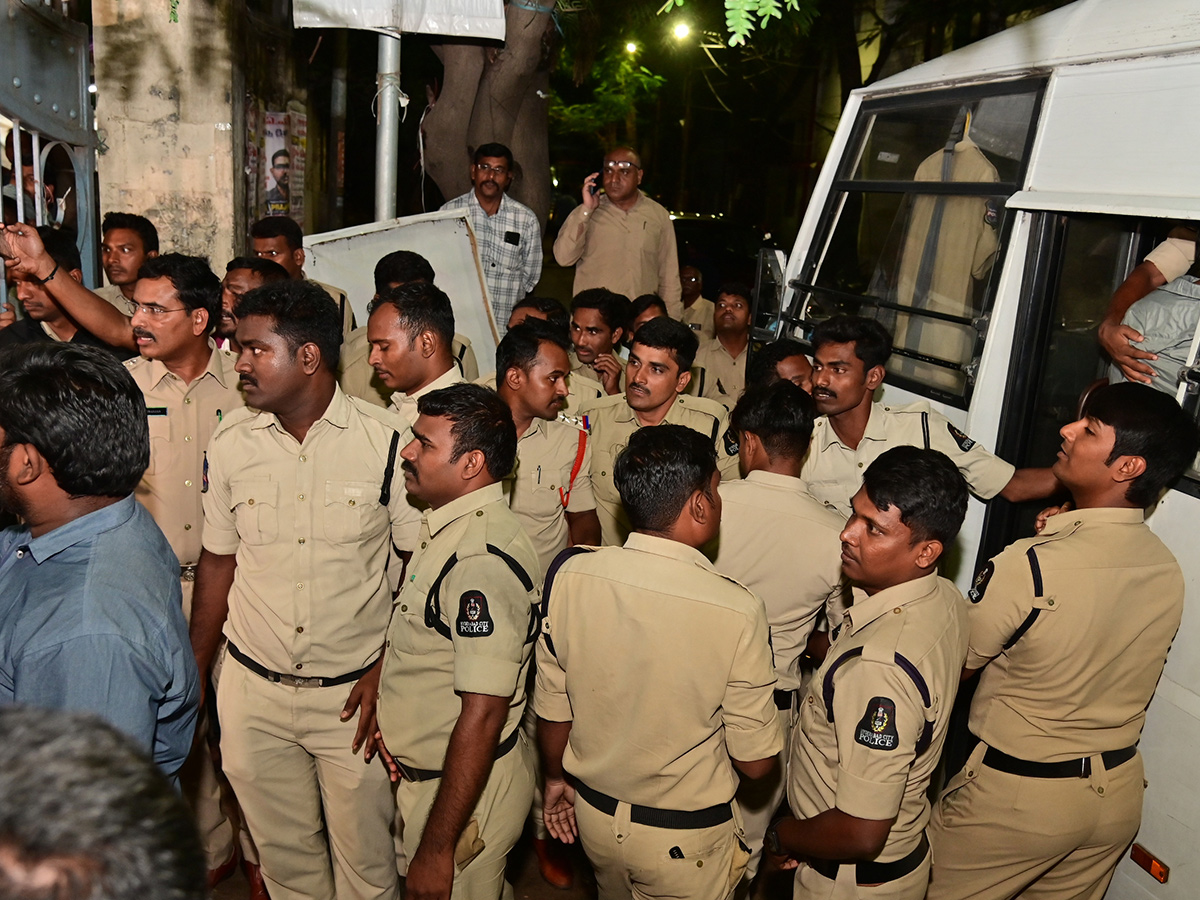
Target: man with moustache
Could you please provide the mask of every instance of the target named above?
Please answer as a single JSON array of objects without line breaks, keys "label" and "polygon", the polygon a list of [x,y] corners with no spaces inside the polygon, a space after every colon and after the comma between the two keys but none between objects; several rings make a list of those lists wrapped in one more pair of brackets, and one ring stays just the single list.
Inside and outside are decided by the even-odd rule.
[{"label": "man with moustache", "polygon": [[203,494],[205,525],[191,621],[192,644],[200,670],[208,672],[224,632],[227,639],[217,693],[223,765],[258,849],[263,878],[273,900],[350,898],[394,900],[399,889],[392,838],[393,802],[384,768],[364,764],[357,751],[373,755],[373,714],[391,599],[386,569],[391,544],[406,552],[415,546],[420,516],[409,504],[396,470],[401,436],[392,415],[342,394],[335,381],[341,333],[338,309],[319,285],[289,280],[250,291],[236,307],[239,373],[249,406],[227,415],[208,446],[208,490]]},{"label": "man with moustache", "polygon": [[285,269],[277,263],[256,257],[237,257],[227,263],[225,275],[221,283],[221,312],[214,332],[220,346],[237,352],[234,343],[236,329],[236,318],[233,312],[235,306],[247,292],[264,284],[275,283],[286,280],[290,277]]},{"label": "man with moustache", "polygon": [[101,263],[109,285],[97,289],[95,293],[128,317],[134,300],[134,292],[142,263],[159,255],[159,236],[153,223],[144,216],[122,212],[107,212],[102,219]]},{"label": "man with moustache", "polygon": [[[250,230],[252,255],[275,262],[282,266],[293,280],[307,280],[303,268],[307,256],[303,244],[303,232],[299,224],[287,215],[270,215],[252,224]],[[354,314],[344,290],[328,284],[312,281],[328,293],[338,307],[342,320],[343,338],[348,337],[354,328]]]},{"label": "man with moustache", "polygon": [[571,303],[571,327],[570,334],[573,347],[571,358],[573,387],[592,390],[597,386],[604,394],[617,395],[623,390],[624,365],[617,354],[629,320],[630,304],[628,298],[604,288],[594,288],[576,294]]},{"label": "man with moustache", "polygon": [[497,324],[506,323],[516,302],[532,290],[541,276],[543,253],[540,228],[536,214],[526,206],[508,196],[507,191],[513,180],[515,163],[511,151],[501,143],[484,143],[475,150],[469,174],[473,189],[445,203],[441,209],[466,209],[475,234],[480,257]]}]

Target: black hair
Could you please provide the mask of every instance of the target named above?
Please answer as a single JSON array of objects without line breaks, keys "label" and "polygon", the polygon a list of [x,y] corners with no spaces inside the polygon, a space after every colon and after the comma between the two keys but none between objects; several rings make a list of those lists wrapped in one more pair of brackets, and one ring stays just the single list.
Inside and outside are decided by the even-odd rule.
[{"label": "black hair", "polygon": [[81,269],[82,265],[81,256],[73,233],[70,229],[60,230],[45,225],[35,228],[47,253],[60,268],[68,271]]},{"label": "black hair", "polygon": [[451,461],[456,461],[465,453],[475,450],[483,452],[488,473],[497,481],[511,474],[516,461],[517,436],[511,410],[496,392],[479,385],[463,383],[433,391],[418,399],[418,413],[423,416],[444,417],[452,421],[451,434],[454,440]]},{"label": "black hair", "polygon": [[143,249],[145,253],[158,252],[159,248],[159,238],[157,230],[153,223],[146,217],[136,214],[121,212],[107,212],[103,217],[101,227],[102,235],[106,235],[110,231],[114,229],[122,229],[131,230],[138,234],[143,244]]},{"label": "black hair", "polygon": [[911,530],[914,543],[931,539],[939,541],[948,548],[957,535],[966,514],[968,495],[967,483],[955,464],[940,451],[905,445],[888,449],[867,467],[863,477],[863,485],[870,500],[879,510],[885,512],[894,505],[899,509],[901,522]]},{"label": "black hair", "polygon": [[666,317],[657,317],[643,324],[638,331],[633,343],[651,348],[669,350],[678,366],[680,374],[689,371],[695,359],[699,344],[698,339],[690,327],[677,320]]},{"label": "black hair", "polygon": [[417,339],[423,332],[430,332],[437,336],[447,350],[451,347],[455,332],[455,323],[452,305],[446,294],[430,282],[415,281],[384,289],[368,306],[368,315],[372,314],[383,305],[391,305],[398,312],[400,325],[409,337],[409,347],[414,346]]},{"label": "black hair", "polygon": [[264,284],[274,283],[289,280],[290,276],[286,268],[275,261],[260,257],[248,256],[240,256],[229,261],[225,268],[226,274],[233,271],[242,269],[254,272],[261,276]]},{"label": "black hair", "polygon": [[197,309],[202,309],[208,313],[207,331],[211,333],[218,322],[221,310],[221,281],[211,270],[205,258],[173,253],[169,253],[147,258],[139,270],[138,279],[168,278],[185,309],[190,313]]},{"label": "black hair", "polygon": [[663,424],[657,426],[641,428],[631,436],[627,445],[620,453],[614,467],[614,481],[631,524],[636,531],[661,533],[667,531],[678,519],[688,499],[698,490],[708,493],[713,475],[717,470],[716,453],[712,441],[698,432],[681,425]]},{"label": "black hair", "polygon": [[512,311],[523,308],[534,309],[546,316],[546,320],[563,331],[569,338],[571,317],[570,312],[560,301],[551,298],[528,295],[515,303]]},{"label": "black hair", "polygon": [[815,353],[822,345],[854,343],[855,355],[863,362],[865,371],[885,364],[891,355],[893,346],[892,337],[878,321],[860,316],[838,315],[817,324],[813,329],[811,341]]},{"label": "black hair", "polygon": [[728,282],[722,284],[716,293],[715,297],[719,298],[721,294],[725,294],[739,297],[746,301],[748,305],[752,302],[752,289],[744,283],[740,282]]},{"label": "black hair", "polygon": [[337,373],[342,339],[342,317],[337,305],[326,291],[314,282],[303,280],[289,280],[284,282],[265,284],[245,293],[234,309],[234,314],[239,320],[251,316],[270,318],[274,321],[273,331],[284,339],[291,353],[295,354],[304,344],[313,343],[319,348],[323,366]]},{"label": "black hair", "polygon": [[496,353],[496,372],[498,383],[503,381],[509,369],[516,367],[527,373],[534,364],[540,351],[540,347],[543,342],[551,343],[569,353],[570,341],[551,322],[532,317],[509,329],[498,345]]},{"label": "black hair", "polygon": [[381,295],[394,284],[404,284],[423,281],[432,284],[435,280],[435,273],[429,262],[421,255],[415,252],[406,250],[398,250],[385,255],[377,262],[374,271],[374,280],[376,293]]},{"label": "black hair", "polygon": [[746,378],[747,389],[753,386],[765,386],[780,380],[776,367],[786,359],[796,356],[807,356],[803,345],[798,341],[786,338],[770,342],[752,351],[747,363]]},{"label": "black hair", "polygon": [[1128,502],[1144,508],[1155,502],[1161,492],[1176,480],[1193,464],[1200,449],[1200,438],[1195,421],[1182,409],[1172,396],[1142,384],[1126,382],[1097,388],[1089,397],[1083,413],[1111,426],[1115,433],[1114,449],[1105,463],[1110,465],[1121,456],[1135,456],[1145,459],[1146,470],[1130,483],[1126,493]]},{"label": "black hair", "polygon": [[514,167],[514,158],[510,149],[503,144],[496,142],[490,142],[481,145],[476,149],[473,155],[473,163],[478,164],[483,158],[505,158],[510,173]]},{"label": "black hair", "polygon": [[0,426],[5,432],[5,448],[20,443],[32,444],[46,460],[60,489],[73,497],[124,497],[133,492],[149,464],[149,436],[146,409],[142,393],[121,363],[107,350],[69,343],[36,343],[15,347],[0,357]]},{"label": "black hair", "polygon": [[659,308],[663,315],[668,315],[665,303],[656,293],[642,294],[631,302],[626,328],[627,335],[629,335],[635,320],[650,308]]},{"label": "black hair", "polygon": [[627,297],[604,288],[595,288],[582,291],[575,295],[571,303],[571,312],[581,309],[596,309],[607,328],[614,331],[625,326],[629,319],[628,311],[631,303]]},{"label": "black hair", "polygon": [[789,381],[780,380],[770,385],[750,387],[738,401],[731,414],[731,425],[735,432],[749,432],[758,436],[770,458],[803,459],[808,450],[817,413],[814,402],[807,392]]},{"label": "black hair", "polygon": [[303,249],[303,233],[298,223],[288,216],[279,215],[266,217],[254,222],[250,229],[251,238],[264,239],[284,238],[289,249],[293,251]]},{"label": "black hair", "polygon": [[271,157],[271,166],[274,167],[276,161],[280,156],[284,156],[288,158],[290,163],[290,153],[285,147],[274,152]]}]

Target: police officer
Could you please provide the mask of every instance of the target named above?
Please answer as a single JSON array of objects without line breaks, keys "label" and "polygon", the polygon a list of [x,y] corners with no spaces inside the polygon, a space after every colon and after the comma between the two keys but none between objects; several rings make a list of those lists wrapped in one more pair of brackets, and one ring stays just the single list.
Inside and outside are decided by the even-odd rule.
[{"label": "police officer", "polygon": [[356,750],[372,751],[374,706],[391,601],[385,568],[390,544],[411,551],[420,522],[394,472],[401,440],[393,415],[343,394],[335,383],[341,330],[337,308],[317,284],[290,280],[249,291],[236,308],[239,371],[249,407],[226,415],[208,447],[209,489],[204,495],[205,526],[191,622],[192,644],[202,672],[210,666],[223,629],[228,641],[217,693],[223,763],[259,852],[263,877],[273,900],[293,898],[394,900],[399,890],[392,834],[394,803],[384,767],[364,765]]},{"label": "police officer", "polygon": [[693,392],[730,408],[736,403],[746,386],[747,362],[752,350],[750,341],[751,313],[750,288],[744,285],[732,283],[720,286],[715,307],[715,335],[701,340],[695,363],[698,373]]},{"label": "police officer", "polygon": [[592,482],[605,545],[621,545],[630,529],[614,479],[615,460],[634,432],[641,428],[665,423],[686,425],[709,439],[717,450],[718,468],[723,478],[737,478],[737,438],[729,427],[727,411],[719,404],[705,399],[682,396],[691,379],[690,369],[697,349],[697,339],[688,327],[673,319],[659,317],[642,325],[631,348],[626,371],[626,388],[623,395],[603,398],[583,406],[581,411],[587,420],[593,445]]},{"label": "police officer", "polygon": [[963,598],[951,582],[938,576],[936,566],[945,548],[953,542],[967,509],[967,485],[953,463],[941,452],[896,446],[870,465],[853,500],[853,513],[841,536],[843,573],[854,584],[853,603],[836,631],[827,655],[805,691],[791,739],[788,796],[794,818],[784,818],[767,829],[766,848],[797,863],[795,898],[859,897],[918,900],[924,896],[929,870],[929,846],[924,831],[930,812],[926,793],[945,737],[968,637]]},{"label": "police officer", "polygon": [[936,856],[929,898],[1101,897],[1140,824],[1145,772],[1136,745],[1183,610],[1184,582],[1177,560],[1144,523],[1144,509],[1193,462],[1198,448],[1196,426],[1172,398],[1143,385],[1124,383],[1098,389],[1089,399],[1083,418],[1062,428],[1063,443],[1052,469],[1072,493],[1075,509],[1051,517],[1039,536],[1018,541],[985,565],[969,595],[970,640],[964,677],[983,669],[968,720],[980,742],[939,801],[930,835]]},{"label": "police officer", "polygon": [[463,383],[421,397],[413,441],[401,451],[407,491],[428,506],[416,548],[388,630],[378,718],[394,772],[404,774],[396,794],[404,824],[404,850],[409,861],[406,886],[409,897],[499,898],[503,892],[506,855],[521,834],[533,791],[533,753],[521,731],[527,671],[537,630],[537,598],[541,580],[537,556],[527,535],[505,501],[500,480],[512,470],[516,454],[516,432],[510,410],[492,391]]},{"label": "police officer", "polygon": [[563,551],[545,585],[543,639],[538,642],[535,705],[546,777],[544,814],[552,835],[572,843],[577,833],[595,870],[600,898],[667,897],[722,900],[740,881],[749,857],[738,812],[731,803],[740,773],[759,779],[775,768],[783,740],[772,691],[775,682],[764,605],[749,590],[719,574],[698,549],[718,536],[721,512],[716,459],[710,439],[684,426],[669,424],[636,432],[618,458],[616,480],[635,531],[623,547]]}]

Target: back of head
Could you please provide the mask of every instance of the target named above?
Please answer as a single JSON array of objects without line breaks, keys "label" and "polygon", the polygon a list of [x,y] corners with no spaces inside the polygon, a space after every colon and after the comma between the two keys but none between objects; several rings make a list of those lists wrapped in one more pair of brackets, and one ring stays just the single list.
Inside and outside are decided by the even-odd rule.
[{"label": "back of head", "polygon": [[490,142],[481,145],[476,149],[473,155],[473,162],[477,164],[486,158],[504,158],[510,172],[514,167],[514,158],[511,151],[506,145],[496,142]]},{"label": "back of head", "polygon": [[181,797],[134,742],[94,715],[53,710],[11,707],[0,709],[0,897],[15,900],[202,900],[207,896],[205,858],[195,826]]},{"label": "back of head", "polygon": [[747,362],[746,379],[747,389],[756,386],[765,386],[781,379],[776,370],[779,363],[794,356],[806,356],[805,348],[799,341],[785,338],[770,342],[752,352]]},{"label": "back of head", "polygon": [[937,540],[947,547],[953,542],[962,524],[967,509],[968,489],[965,479],[951,460],[942,452],[910,446],[898,446],[884,452],[865,470],[863,482],[868,497],[880,511],[885,512],[894,505],[899,509],[901,522],[911,529],[914,541]]},{"label": "back of head", "polygon": [[813,400],[804,390],[789,381],[778,381],[767,386],[756,386],[747,390],[738,401],[731,415],[731,424],[735,432],[750,432],[758,437],[767,453],[773,459],[785,458],[800,461],[807,453],[817,412]]},{"label": "back of head", "polygon": [[257,221],[251,226],[250,233],[252,238],[263,239],[284,238],[289,249],[293,251],[303,249],[303,233],[298,223],[288,216],[268,216]]},{"label": "back of head", "polygon": [[892,338],[885,328],[876,320],[858,316],[838,315],[818,324],[813,330],[811,341],[814,352],[826,344],[854,344],[856,356],[863,361],[865,370],[885,364],[892,353]]},{"label": "back of head", "polygon": [[204,309],[208,315],[208,332],[212,331],[218,322],[221,306],[221,280],[209,269],[208,259],[176,253],[169,253],[147,259],[138,271],[138,279],[167,278],[176,291],[180,301],[189,313],[197,309]]},{"label": "back of head", "polygon": [[497,347],[496,358],[496,368],[497,380],[502,383],[508,370],[515,367],[528,374],[538,356],[542,343],[546,342],[555,345],[567,353],[571,347],[569,341],[559,328],[547,321],[532,317],[509,329]]},{"label": "back of head", "polygon": [[570,311],[558,300],[551,298],[529,295],[517,301],[513,308],[513,311],[524,308],[537,311],[549,322],[562,330],[564,334],[569,336],[570,326]]},{"label": "back of head", "polygon": [[290,276],[287,270],[275,261],[259,257],[247,256],[241,256],[233,259],[228,262],[225,269],[226,273],[238,270],[247,270],[258,274],[262,279],[263,284],[269,284],[289,280]]},{"label": "back of head", "polygon": [[392,285],[399,285],[415,282],[427,282],[432,284],[435,280],[435,274],[429,262],[418,253],[406,250],[398,250],[387,254],[378,261],[374,270],[374,280],[376,293],[381,295]]},{"label": "back of head", "polygon": [[5,445],[32,444],[46,461],[59,488],[74,497],[86,496],[120,498],[133,492],[149,464],[149,435],[144,397],[126,369],[108,351],[69,343],[35,343],[18,346],[0,356],[0,426],[5,432]]},{"label": "back of head", "polygon": [[149,219],[143,216],[124,212],[109,212],[104,215],[101,226],[102,235],[114,229],[124,229],[136,232],[142,240],[144,252],[150,253],[159,251],[159,237],[155,226]]},{"label": "back of head", "polygon": [[708,491],[716,468],[716,453],[711,440],[691,429],[681,425],[664,424],[637,430],[618,457],[614,469],[614,480],[634,531],[664,533],[677,521],[688,499],[697,491]]},{"label": "back of head", "polygon": [[369,315],[384,305],[391,305],[398,313],[401,326],[408,335],[411,347],[421,333],[432,333],[448,353],[455,335],[455,322],[452,304],[446,294],[430,282],[416,281],[385,289],[369,305]]},{"label": "back of head", "polygon": [[307,281],[288,280],[283,282],[266,284],[247,292],[233,310],[238,319],[256,316],[273,319],[275,332],[285,340],[290,352],[294,354],[305,344],[312,343],[318,347],[324,367],[333,373],[337,373],[342,337],[342,317],[336,304],[327,292],[317,284]]},{"label": "back of head", "polygon": [[495,392],[478,385],[464,383],[437,390],[424,395],[418,401],[418,413],[423,416],[444,417],[452,422],[451,433],[454,443],[451,461],[455,461],[468,452],[478,450],[485,456],[487,472],[496,482],[511,474],[516,461],[517,437],[511,409]]},{"label": "back of head", "polygon": [[634,343],[646,347],[671,351],[681,373],[689,371],[694,361],[700,343],[694,332],[686,325],[679,321],[666,317],[658,317],[647,322],[639,328]]},{"label": "back of head", "polygon": [[59,230],[46,226],[40,226],[36,229],[46,251],[58,266],[67,271],[78,270],[82,268],[81,255],[75,241],[75,233],[68,229]]},{"label": "back of head", "polygon": [[1112,427],[1115,433],[1114,449],[1107,464],[1124,455],[1142,457],[1146,463],[1146,470],[1129,485],[1126,495],[1127,501],[1144,508],[1155,502],[1162,491],[1180,477],[1195,460],[1200,448],[1200,435],[1195,422],[1171,396],[1146,385],[1127,382],[1100,387],[1090,395],[1084,413]]},{"label": "back of head", "polygon": [[629,312],[630,302],[627,297],[604,288],[595,288],[582,291],[574,296],[571,305],[571,312],[581,309],[596,309],[606,326],[611,330],[623,328],[629,320]]}]

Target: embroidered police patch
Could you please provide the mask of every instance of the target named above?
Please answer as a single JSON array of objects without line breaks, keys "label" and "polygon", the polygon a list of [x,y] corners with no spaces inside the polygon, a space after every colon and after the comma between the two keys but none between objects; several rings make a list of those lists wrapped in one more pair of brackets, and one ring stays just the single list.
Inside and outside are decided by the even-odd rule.
[{"label": "embroidered police patch", "polygon": [[976,443],[967,435],[958,429],[951,423],[947,423],[948,430],[951,436],[963,452],[969,451]]},{"label": "embroidered police patch", "polygon": [[456,632],[461,637],[473,637],[488,636],[493,633],[494,624],[489,612],[487,599],[482,592],[473,590],[463,593],[460,599],[459,611],[456,621]]},{"label": "embroidered police patch", "polygon": [[973,604],[981,601],[983,597],[988,584],[995,571],[995,567],[993,561],[988,561],[982,569],[978,572],[968,593],[968,598]]},{"label": "embroidered police patch", "polygon": [[888,751],[896,749],[898,745],[898,736],[895,720],[895,703],[889,699],[882,697],[873,697],[868,704],[864,715],[856,727],[855,741],[869,748]]},{"label": "embroidered police patch", "polygon": [[739,451],[739,444],[737,436],[731,425],[726,431],[723,438],[725,451],[728,456],[736,456]]}]

